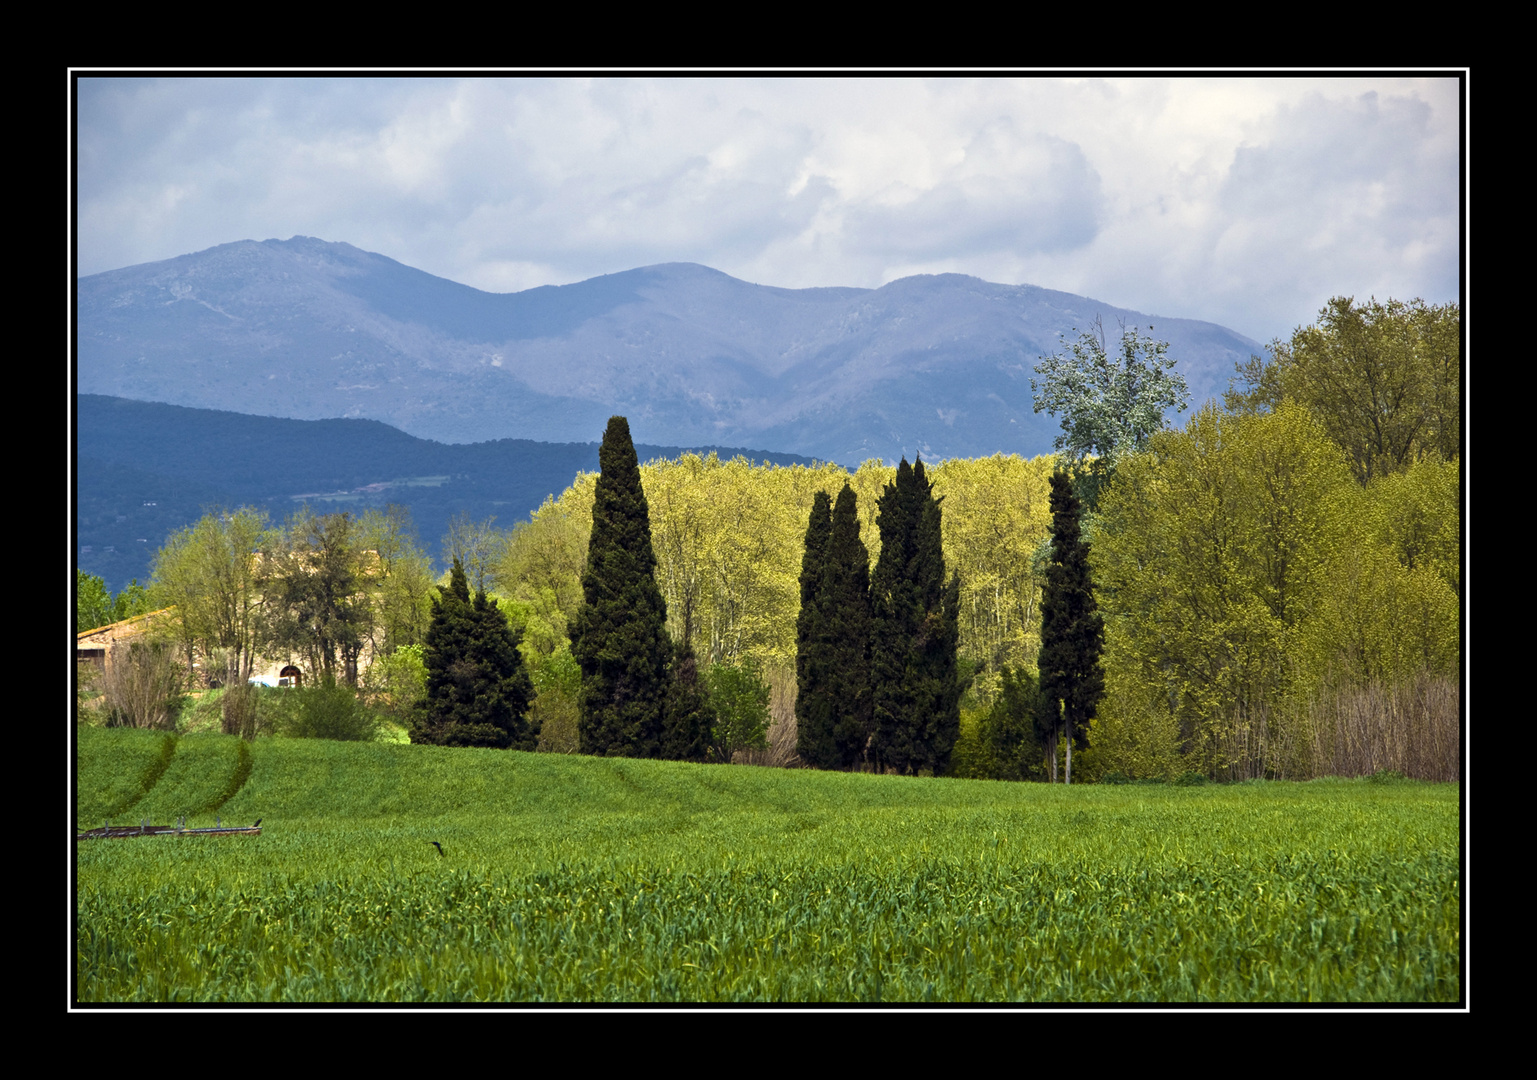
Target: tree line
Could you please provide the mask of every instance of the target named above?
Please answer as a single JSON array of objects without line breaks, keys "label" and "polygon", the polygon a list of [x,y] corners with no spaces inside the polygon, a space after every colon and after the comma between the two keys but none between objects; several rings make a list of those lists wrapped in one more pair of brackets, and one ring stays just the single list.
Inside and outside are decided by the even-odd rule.
[{"label": "tree line", "polygon": [[[1174,431],[1148,420],[1158,403],[1181,403],[1182,384],[1152,337],[1125,329],[1115,350],[1096,327],[1039,369],[1038,404],[1064,414],[1057,456],[946,461],[933,466],[781,467],[697,457],[624,466],[620,437],[601,465],[508,532],[460,519],[450,540],[465,577],[464,604],[483,591],[509,624],[533,690],[525,713],[541,747],[696,758],[720,729],[728,698],[750,713],[771,672],[789,672],[801,760],[826,767],[877,767],[1018,779],[1054,777],[1062,753],[1084,777],[1301,776],[1403,759],[1403,742],[1443,761],[1455,752],[1456,682],[1461,657],[1459,312],[1452,307],[1333,300],[1317,321],[1238,369],[1232,390]],[[426,558],[397,547],[371,571],[359,555],[352,587],[375,598],[356,626],[369,651],[424,680],[433,589]],[[359,662],[346,605],[291,577],[292,592],[267,588],[269,626],[287,625],[291,646],[347,684]],[[1093,651],[1092,616],[1101,618],[1103,694],[1074,713],[1055,679],[1074,665],[1042,658],[1054,581],[1095,602],[1070,613],[1082,655]],[[185,630],[230,656],[244,654],[236,624],[199,595],[214,578],[179,593],[197,613]],[[629,565],[631,593],[588,592],[595,543],[599,567]],[[625,625],[635,667],[616,669],[600,628]],[[615,555],[639,535],[636,506],[644,504],[650,554]],[[954,634],[954,676],[922,653]],[[1067,540],[1064,496],[1077,500],[1077,540]],[[645,631],[614,614],[627,605],[649,613]],[[323,564],[319,534],[294,547]],[[350,524],[373,545],[379,522]],[[178,579],[158,568],[151,596]],[[229,529],[238,514],[187,531]],[[702,754],[729,758],[729,739]],[[436,595],[459,592],[449,572]],[[654,596],[637,583],[647,563]]]}]

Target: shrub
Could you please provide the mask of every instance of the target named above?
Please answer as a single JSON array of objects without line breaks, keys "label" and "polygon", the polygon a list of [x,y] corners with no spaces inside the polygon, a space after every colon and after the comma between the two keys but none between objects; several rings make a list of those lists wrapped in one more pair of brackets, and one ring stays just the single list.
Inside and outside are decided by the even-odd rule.
[{"label": "shrub", "polygon": [[294,738],[312,738],[342,741],[371,741],[377,737],[379,725],[378,718],[346,684],[338,684],[332,676],[323,676],[320,682],[314,686],[292,688],[272,697],[272,726],[276,733]]},{"label": "shrub", "polygon": [[539,723],[538,751],[573,754],[579,752],[579,698],[581,686],[581,670],[568,647],[562,646],[552,653],[529,664],[530,675],[536,694],[529,711],[530,720]]},{"label": "shrub", "polygon": [[751,668],[716,664],[708,668],[706,678],[711,700],[717,714],[717,721],[711,738],[710,757],[715,761],[730,762],[738,751],[767,749],[770,689]]},{"label": "shrub", "polygon": [[1208,779],[1205,774],[1197,771],[1185,771],[1178,776],[1173,782],[1176,786],[1200,786],[1208,783]]},{"label": "shrub", "polygon": [[102,687],[103,673],[94,662],[86,661],[77,663],[76,703],[77,707],[76,718],[77,724],[103,725],[108,721]]},{"label": "shrub", "polygon": [[109,726],[167,730],[173,728],[182,702],[182,669],[169,646],[162,643],[137,641],[117,648],[107,669],[103,684]]},{"label": "shrub", "polygon": [[387,656],[375,662],[367,671],[364,681],[364,696],[368,706],[386,719],[408,728],[413,708],[427,697],[427,673],[421,645],[408,645],[397,648]]}]

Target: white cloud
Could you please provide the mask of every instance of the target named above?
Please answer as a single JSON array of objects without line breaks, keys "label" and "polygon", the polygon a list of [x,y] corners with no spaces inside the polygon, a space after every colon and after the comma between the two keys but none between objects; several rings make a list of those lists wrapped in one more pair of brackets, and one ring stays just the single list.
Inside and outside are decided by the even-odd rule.
[{"label": "white cloud", "polygon": [[85,274],[242,240],[305,234],[349,242],[446,277],[498,291],[572,281],[659,261],[694,260],[765,285],[878,285],[907,273],[946,270],[1079,292],[1152,313],[1212,319],[1261,339],[1290,330],[1336,292],[1452,299],[1458,284],[1458,107],[1456,79],[1150,79],[409,79],[81,80],[78,130],[80,271]]}]

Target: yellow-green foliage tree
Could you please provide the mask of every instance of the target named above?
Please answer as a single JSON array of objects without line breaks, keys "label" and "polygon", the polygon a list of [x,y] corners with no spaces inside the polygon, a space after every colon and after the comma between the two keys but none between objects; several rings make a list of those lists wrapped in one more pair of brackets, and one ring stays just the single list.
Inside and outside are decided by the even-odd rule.
[{"label": "yellow-green foliage tree", "polygon": [[945,460],[931,471],[935,494],[944,498],[943,528],[946,565],[960,575],[960,658],[977,672],[972,693],[987,702],[999,691],[1003,666],[1033,668],[1040,645],[1040,582],[1032,571],[1032,557],[1050,528],[1049,481],[1056,459],[1046,454],[1029,460],[1000,454],[987,458]]},{"label": "yellow-green foliage tree", "polygon": [[1226,396],[1227,407],[1240,412],[1269,412],[1288,399],[1304,405],[1316,416],[1330,438],[1345,450],[1359,482],[1404,471],[1427,454],[1447,461],[1460,453],[1460,308],[1457,304],[1427,305],[1421,300],[1356,303],[1352,297],[1335,297],[1321,311],[1315,325],[1298,328],[1289,340],[1272,342],[1269,358],[1254,357],[1238,367],[1236,385]]},{"label": "yellow-green foliage tree", "polygon": [[[1190,768],[1227,777],[1307,774],[1319,767],[1316,704],[1321,694],[1455,671],[1458,644],[1455,594],[1443,575],[1456,518],[1445,502],[1450,486],[1440,464],[1427,463],[1398,478],[1362,487],[1353,480],[1350,460],[1309,410],[1285,400],[1268,413],[1233,414],[1209,405],[1192,417],[1184,430],[1155,435],[1149,453],[1125,461],[1105,498],[1093,553],[1106,614],[1108,694],[1099,744],[1101,765],[1136,775]],[[1412,550],[1422,565],[1411,567],[1400,556]]]},{"label": "yellow-green foliage tree", "polygon": [[[653,461],[640,466],[651,516],[658,580],[668,607],[670,633],[681,639],[686,614],[702,663],[753,664],[764,670],[793,667],[805,520],[818,490],[834,499],[846,482],[857,496],[862,538],[874,564],[881,550],[874,512],[883,488],[894,479],[896,469],[871,460],[852,473],[836,465],[776,467],[686,454],[675,461]],[[930,472],[936,496],[944,496],[943,540],[946,563],[962,577],[960,656],[983,671],[977,686],[985,697],[995,691],[1003,663],[1032,668],[1039,643],[1038,582],[1032,577],[1029,559],[1047,533],[1050,519],[1047,490],[1053,459],[996,455],[988,459],[943,461]],[[551,499],[512,532],[495,573],[504,596],[529,606],[548,629],[552,652],[580,601],[580,574],[591,526],[594,474],[581,474],[558,499]],[[539,630],[530,624],[524,643],[539,639]]]}]

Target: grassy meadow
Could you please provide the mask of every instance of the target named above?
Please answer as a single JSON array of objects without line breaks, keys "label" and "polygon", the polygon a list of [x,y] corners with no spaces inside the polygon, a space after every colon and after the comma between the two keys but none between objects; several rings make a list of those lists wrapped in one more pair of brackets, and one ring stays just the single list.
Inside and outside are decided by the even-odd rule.
[{"label": "grassy meadow", "polygon": [[1459,786],[1409,782],[1325,781],[1207,786],[1071,786],[912,778],[400,745],[200,736],[79,728],[77,826],[112,823],[264,823],[261,837],[144,838],[77,842],[76,998],[83,1002],[289,1001],[796,1002],[1456,1002],[1460,996]]}]

